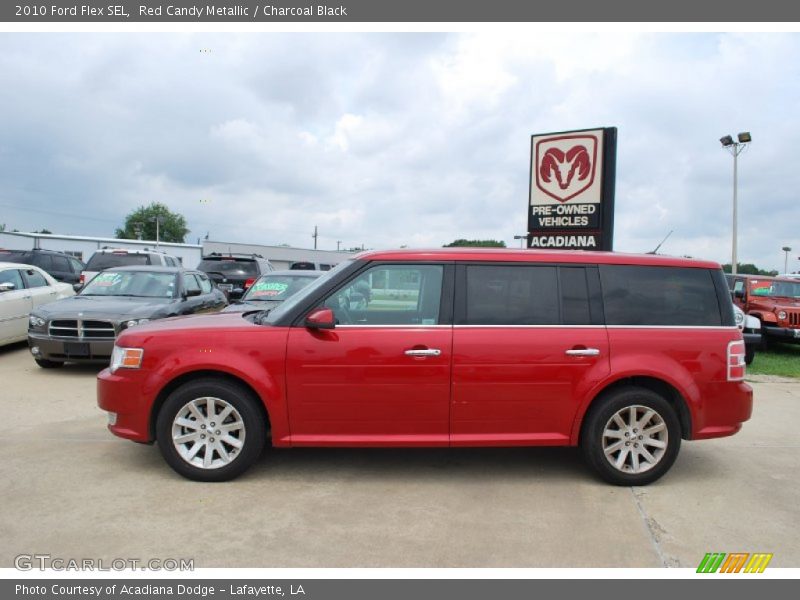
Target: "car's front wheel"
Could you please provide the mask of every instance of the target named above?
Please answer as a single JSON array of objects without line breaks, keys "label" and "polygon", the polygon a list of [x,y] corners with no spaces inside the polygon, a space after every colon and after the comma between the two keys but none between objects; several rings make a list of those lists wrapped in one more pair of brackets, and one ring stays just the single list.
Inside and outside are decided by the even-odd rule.
[{"label": "car's front wheel", "polygon": [[190,479],[211,482],[231,480],[241,474],[257,460],[265,446],[267,428],[263,414],[257,404],[258,400],[244,387],[225,380],[205,378],[184,384],[171,393],[159,412],[156,425],[157,443],[166,462],[178,473]]},{"label": "car's front wheel", "polygon": [[589,465],[607,482],[617,485],[639,486],[648,484],[658,479],[668,471],[676,459],[681,443],[681,430],[679,421],[674,409],[662,396],[648,389],[636,387],[628,387],[612,392],[591,409],[585,420],[581,440],[582,451]]}]

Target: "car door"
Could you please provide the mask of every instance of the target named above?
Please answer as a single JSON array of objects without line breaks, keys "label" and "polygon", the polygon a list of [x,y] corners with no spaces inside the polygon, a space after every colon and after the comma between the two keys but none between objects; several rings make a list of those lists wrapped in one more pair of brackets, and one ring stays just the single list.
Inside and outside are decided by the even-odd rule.
[{"label": "car door", "polygon": [[596,268],[523,263],[513,264],[484,263],[459,265],[457,269],[455,315],[453,342],[453,390],[451,412],[451,445],[563,444],[567,442],[581,397],[609,372],[609,346],[599,298],[599,280]]},{"label": "car door", "polygon": [[[292,327],[288,336],[286,377],[292,444],[297,445],[448,445],[452,323],[452,264],[378,264],[367,268],[342,285],[324,300],[323,305],[333,309],[338,321],[334,329],[311,329],[301,325]],[[364,299],[368,287],[370,299]]]},{"label": "car door", "polygon": [[26,286],[30,293],[32,304],[34,309],[42,305],[59,299],[58,289],[50,284],[44,275],[38,269],[24,269],[21,271]]},{"label": "car door", "polygon": [[202,312],[204,307],[203,305],[204,301],[201,287],[197,279],[193,273],[181,273],[182,282],[183,298],[181,305],[180,314],[192,314]]},{"label": "car door", "polygon": [[30,291],[25,288],[23,277],[19,269],[12,268],[0,269],[0,284],[12,284],[14,288],[7,291],[0,291],[0,344],[4,344],[24,340],[27,333],[28,318],[32,308],[32,304]]},{"label": "car door", "polygon": [[195,271],[194,275],[198,282],[201,289],[201,306],[200,310],[203,312],[215,312],[219,310],[225,305],[224,296],[221,292],[216,292],[207,276],[203,273]]}]

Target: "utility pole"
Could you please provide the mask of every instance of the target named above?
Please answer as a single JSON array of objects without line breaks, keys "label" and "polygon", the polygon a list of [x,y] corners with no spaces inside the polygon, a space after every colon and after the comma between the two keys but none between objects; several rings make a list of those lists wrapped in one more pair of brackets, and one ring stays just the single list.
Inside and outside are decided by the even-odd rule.
[{"label": "utility pole", "polygon": [[343,243],[339,240],[338,239],[336,243],[337,245],[337,252],[340,251],[340,244]]},{"label": "utility pole", "polygon": [[737,143],[733,140],[732,136],[726,135],[720,139],[721,145],[733,155],[733,212],[732,235],[732,250],[731,273],[737,275],[738,255],[737,257],[738,232],[738,157],[752,140],[750,132],[742,132],[737,135]]},{"label": "utility pole", "polygon": [[316,251],[317,247],[318,229],[318,228],[319,227],[315,226],[313,235],[312,236],[314,240],[314,248]]}]

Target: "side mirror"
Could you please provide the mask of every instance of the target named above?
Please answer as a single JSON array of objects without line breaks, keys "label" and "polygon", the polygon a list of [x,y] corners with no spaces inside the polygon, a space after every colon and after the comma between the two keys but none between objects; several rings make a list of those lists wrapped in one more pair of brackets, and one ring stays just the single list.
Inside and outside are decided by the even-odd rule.
[{"label": "side mirror", "polygon": [[185,295],[187,298],[201,295],[202,291],[201,289],[189,289],[185,291]]},{"label": "side mirror", "polygon": [[3,292],[12,291],[16,289],[16,285],[14,283],[8,282],[4,282],[6,283],[0,283],[0,292]]},{"label": "side mirror", "polygon": [[313,329],[335,329],[335,318],[333,310],[329,308],[317,308],[307,315],[305,322],[305,327]]},{"label": "side mirror", "polygon": [[735,291],[734,294],[735,297],[740,299],[744,299],[745,295],[744,290],[740,289]]}]

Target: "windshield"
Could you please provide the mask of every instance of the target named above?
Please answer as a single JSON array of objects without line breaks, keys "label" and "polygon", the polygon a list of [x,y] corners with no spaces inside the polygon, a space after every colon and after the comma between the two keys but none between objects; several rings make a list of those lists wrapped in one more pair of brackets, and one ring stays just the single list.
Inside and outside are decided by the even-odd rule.
[{"label": "windshield", "polygon": [[120,253],[101,252],[93,254],[86,266],[86,270],[91,271],[101,271],[109,268],[125,266],[144,265],[151,264],[148,255],[144,254]]},{"label": "windshield", "polygon": [[100,273],[88,283],[79,295],[84,296],[121,296],[144,297],[174,298],[176,289],[176,275],[172,273],[137,271],[105,271]]},{"label": "windshield", "polygon": [[216,272],[225,274],[232,273],[243,274],[247,276],[258,276],[257,264],[252,260],[220,259],[204,259],[199,264],[198,269],[208,273]]},{"label": "windshield", "polygon": [[268,322],[273,322],[279,319],[285,314],[290,311],[297,305],[303,302],[309,296],[314,294],[316,290],[323,286],[332,277],[342,269],[354,262],[354,258],[337,264],[334,268],[329,271],[324,272],[321,276],[305,287],[300,291],[271,311],[267,317]]},{"label": "windshield", "polygon": [[313,282],[316,278],[312,277],[291,275],[276,275],[270,274],[261,277],[254,285],[250,287],[242,299],[244,301],[283,301],[295,294]]},{"label": "windshield", "polygon": [[751,283],[751,294],[756,296],[800,298],[800,282],[782,281],[773,280],[769,282],[764,281]]}]

